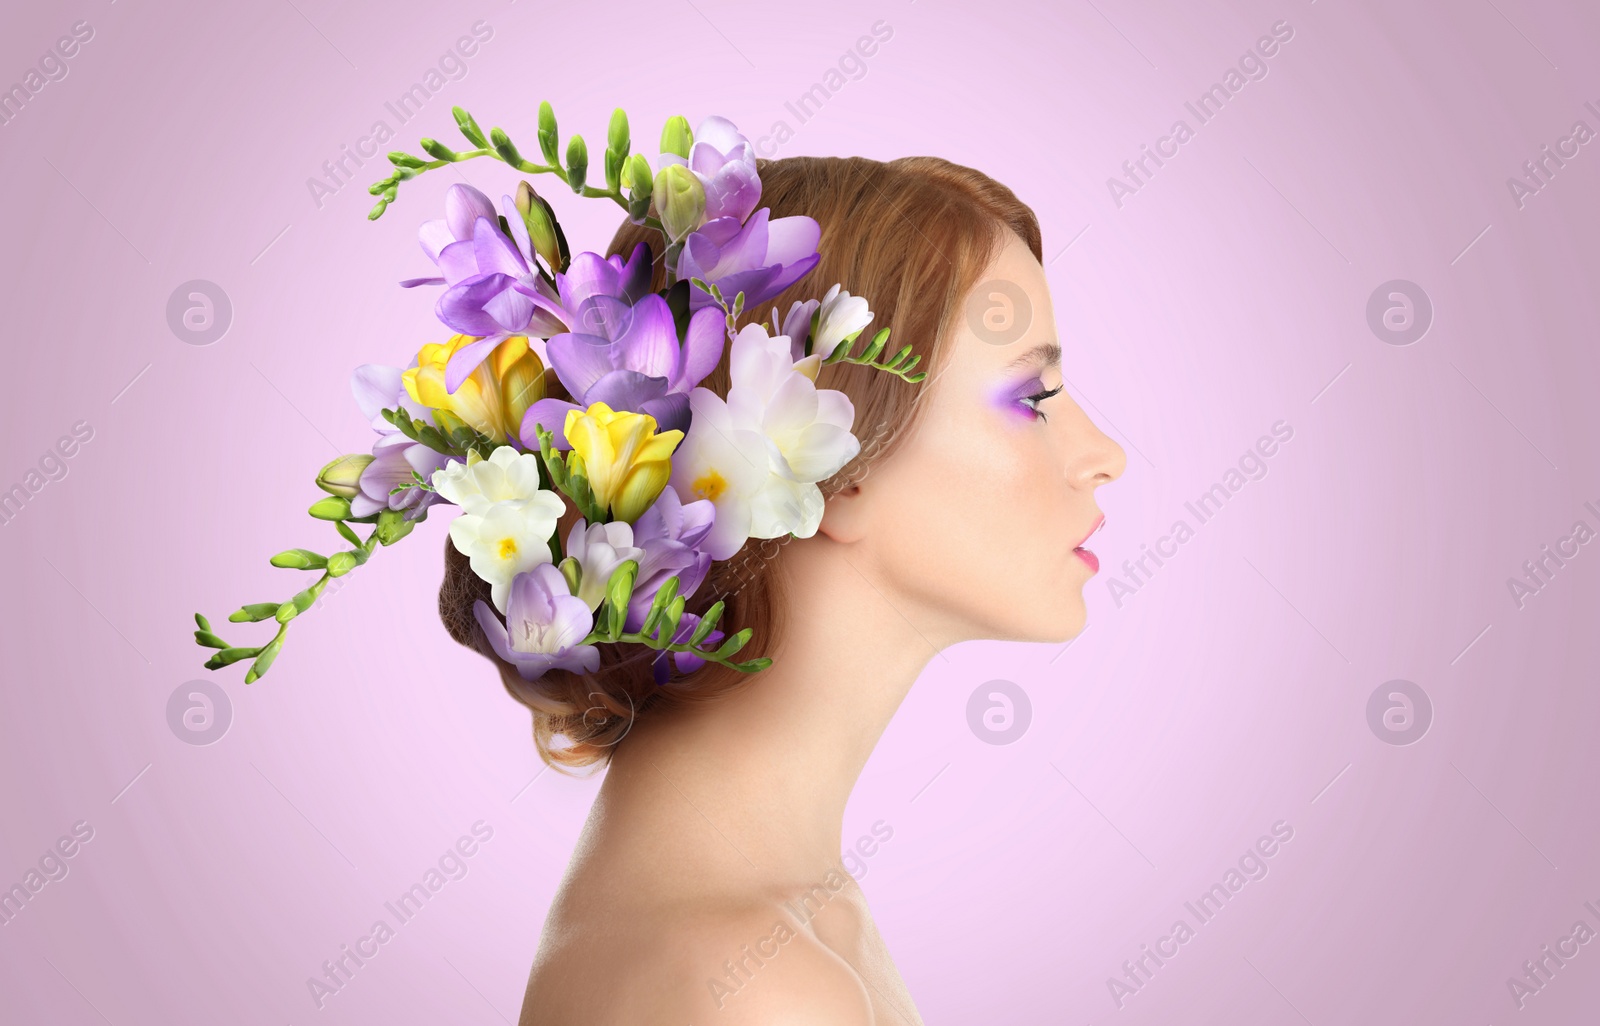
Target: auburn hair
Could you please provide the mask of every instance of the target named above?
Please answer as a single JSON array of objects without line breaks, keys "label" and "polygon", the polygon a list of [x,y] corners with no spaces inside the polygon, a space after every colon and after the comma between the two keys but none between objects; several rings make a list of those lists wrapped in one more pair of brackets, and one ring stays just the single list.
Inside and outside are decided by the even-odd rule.
[{"label": "auburn hair", "polygon": [[[944,345],[968,295],[999,250],[1009,228],[1042,260],[1040,229],[1035,215],[1009,188],[979,171],[935,157],[905,157],[885,162],[859,157],[796,156],[756,162],[761,182],[760,205],[771,208],[771,219],[805,214],[820,223],[820,263],[776,299],[744,310],[739,326],[785,314],[794,301],[820,298],[833,283],[867,300],[875,316],[853,349],[857,353],[880,327],[892,327],[886,354],[910,344],[928,378],[913,384],[894,374],[842,362],[822,366],[816,385],[844,391],[854,404],[859,455],[819,486],[825,497],[862,478],[871,464],[888,456],[919,422],[920,399],[944,364]],[[659,653],[643,645],[600,644],[601,664],[593,675],[554,670],[531,682],[495,655],[473,613],[475,601],[489,601],[489,587],[447,539],[438,611],[452,638],[494,662],[509,693],[532,711],[534,742],[543,761],[562,769],[605,761],[637,719],[655,710],[708,701],[759,681],[761,673],[746,673],[711,662],[688,675],[673,670],[666,684],[656,685],[650,665]],[[751,639],[734,658],[741,661],[764,655],[785,625],[784,570],[785,539],[750,539],[732,559],[715,563],[686,607],[700,614],[720,598],[726,605],[718,630],[752,629]],[[655,259],[652,289],[664,287],[662,240],[655,230],[624,221],[607,253],[630,255],[639,241],[648,244]],[[730,365],[725,357],[701,384],[720,395],[727,395]],[[577,512],[570,510],[556,529],[564,540]]]}]

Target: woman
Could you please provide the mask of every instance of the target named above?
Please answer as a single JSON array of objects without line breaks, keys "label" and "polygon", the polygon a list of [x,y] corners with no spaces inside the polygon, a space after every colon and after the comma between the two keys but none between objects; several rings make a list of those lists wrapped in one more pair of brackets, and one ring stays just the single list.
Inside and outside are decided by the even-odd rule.
[{"label": "woman", "polygon": [[[728,623],[755,628],[748,655],[773,657],[770,669],[745,674],[714,663],[657,685],[649,662],[605,646],[605,662],[591,675],[555,669],[531,683],[495,656],[472,611],[488,590],[449,543],[440,611],[454,638],[495,660],[510,693],[531,708],[541,756],[560,765],[610,764],[547,922],[527,988],[521,1026],[664,1023],[853,1024],[921,1022],[854,880],[840,865],[842,817],[851,790],[880,735],[926,663],[942,648],[973,638],[1057,643],[1078,635],[1086,620],[1082,590],[1098,563],[1081,545],[1102,523],[1093,491],[1121,474],[1125,455],[1065,394],[1036,217],[1008,189],[979,172],[938,159],[792,158],[759,162],[762,201],[775,217],[804,214],[821,223],[820,265],[775,300],[779,311],[835,282],[871,299],[876,321],[923,355],[928,377],[919,384],[846,362],[822,367],[817,383],[849,395],[862,452],[821,487],[827,500],[819,529],[809,538],[747,543],[734,559],[717,563],[689,605],[693,612],[725,599]],[[609,250],[622,255],[659,235],[624,223]],[[730,380],[726,357],[704,384],[720,395]],[[557,530],[564,537],[577,515],[569,511]],[[766,310],[747,310],[742,321],[761,321]]]}]

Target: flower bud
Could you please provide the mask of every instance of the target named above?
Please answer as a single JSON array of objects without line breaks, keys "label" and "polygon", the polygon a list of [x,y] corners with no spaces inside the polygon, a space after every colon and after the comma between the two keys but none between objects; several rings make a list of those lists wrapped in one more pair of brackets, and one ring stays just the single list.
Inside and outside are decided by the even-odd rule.
[{"label": "flower bud", "polygon": [[574,135],[569,141],[567,152],[566,167],[568,182],[575,193],[581,193],[585,183],[588,164],[587,148],[581,135]]},{"label": "flower bud", "polygon": [[679,115],[668,119],[663,127],[659,149],[663,153],[673,153],[687,160],[693,140],[692,131],[686,117]]},{"label": "flower bud", "polygon": [[325,465],[319,473],[315,482],[318,487],[332,495],[353,499],[359,492],[359,480],[366,467],[373,462],[374,458],[371,454],[348,454],[340,457]]},{"label": "flower bud", "polygon": [[518,184],[515,200],[516,207],[522,216],[529,233],[530,241],[536,253],[552,268],[560,269],[560,252],[553,212],[547,202],[539,196],[528,182],[524,181]]},{"label": "flower bud", "polygon": [[697,176],[685,166],[669,165],[657,174],[654,182],[653,199],[666,234],[672,242],[678,242],[704,222],[706,203],[704,188]]},{"label": "flower bud", "polygon": [[616,108],[613,112],[608,128],[607,148],[620,156],[625,156],[628,152],[630,144],[628,119],[625,112],[620,108]]}]

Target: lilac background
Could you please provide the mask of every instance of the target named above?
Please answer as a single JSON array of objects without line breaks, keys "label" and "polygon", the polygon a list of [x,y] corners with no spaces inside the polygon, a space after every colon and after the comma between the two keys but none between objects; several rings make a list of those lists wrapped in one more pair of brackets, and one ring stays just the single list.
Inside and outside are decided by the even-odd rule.
[{"label": "lilac background", "polygon": [[[400,362],[438,334],[428,295],[392,285],[427,268],[413,235],[453,180],[507,192],[514,176],[484,160],[408,184],[380,222],[364,220],[381,155],[318,207],[305,182],[382,118],[397,135],[383,150],[451,136],[452,102],[530,142],[539,98],[595,145],[612,105],[625,105],[648,154],[665,115],[724,113],[757,139],[781,118],[795,133],[777,154],[937,154],[991,171],[1040,213],[1071,392],[1129,452],[1128,473],[1103,492],[1102,575],[1088,586],[1091,627],[1069,648],[971,643],[932,661],[868,766],[846,818],[847,840],[882,819],[894,829],[862,877],[880,926],[928,1023],[1569,1023],[1600,1002],[1600,951],[1586,946],[1519,1014],[1505,980],[1600,907],[1596,669],[1600,550],[1590,544],[1519,610],[1505,582],[1600,503],[1594,332],[1598,155],[1591,143],[1519,210],[1505,182],[1580,119],[1600,130],[1599,13],[1579,0],[1428,2],[815,3],[765,11],[723,0],[612,5],[604,18],[538,4],[124,3],[10,5],[0,37],[0,85],[16,81],[80,18],[94,36],[0,134],[9,395],[0,408],[0,488],[21,482],[58,437],[86,419],[94,436],[0,533],[4,574],[0,886],[11,886],[80,819],[95,835],[0,934],[0,997],[8,1023],[515,1022],[542,918],[597,784],[540,772],[526,718],[476,656],[452,645],[433,615],[445,516],[355,574],[302,626],[267,680],[247,689],[237,668],[219,674],[234,720],[214,745],[187,745],[167,723],[168,696],[203,672],[187,617],[289,594],[297,577],[265,565],[270,552],[332,535],[303,515],[317,466],[370,440],[345,382],[358,362]],[[1280,19],[1294,38],[1120,210],[1106,184],[1232,64]],[[318,1012],[305,986],[480,819],[494,838]],[[1280,819],[1295,837],[1119,1011],[1106,985]],[[1113,579],[1279,419],[1294,437],[1131,598],[1112,598]],[[1413,681],[1432,698],[1432,726],[1416,745],[1386,745],[1367,724],[1367,696],[1394,677]],[[214,345],[188,345],[166,323],[168,295],[190,278],[217,282],[233,302],[232,326]],[[1391,346],[1367,326],[1368,295],[1397,277],[1426,289],[1435,319],[1419,343]],[[1031,724],[1016,744],[990,745],[967,725],[968,696],[991,679],[1013,680],[1031,698]],[[385,109],[481,18],[494,34],[409,125]],[[881,18],[893,35],[807,123],[785,109]],[[599,247],[619,213],[570,198],[559,209],[578,246]]]}]

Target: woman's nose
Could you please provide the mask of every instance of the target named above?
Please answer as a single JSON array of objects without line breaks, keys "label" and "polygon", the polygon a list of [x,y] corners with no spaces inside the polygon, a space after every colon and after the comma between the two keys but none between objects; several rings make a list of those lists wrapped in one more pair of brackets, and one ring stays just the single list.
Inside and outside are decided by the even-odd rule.
[{"label": "woman's nose", "polygon": [[1068,475],[1074,485],[1086,488],[1093,488],[1117,480],[1126,468],[1126,454],[1122,446],[1103,432],[1080,407],[1080,428],[1072,446],[1068,469]]}]

